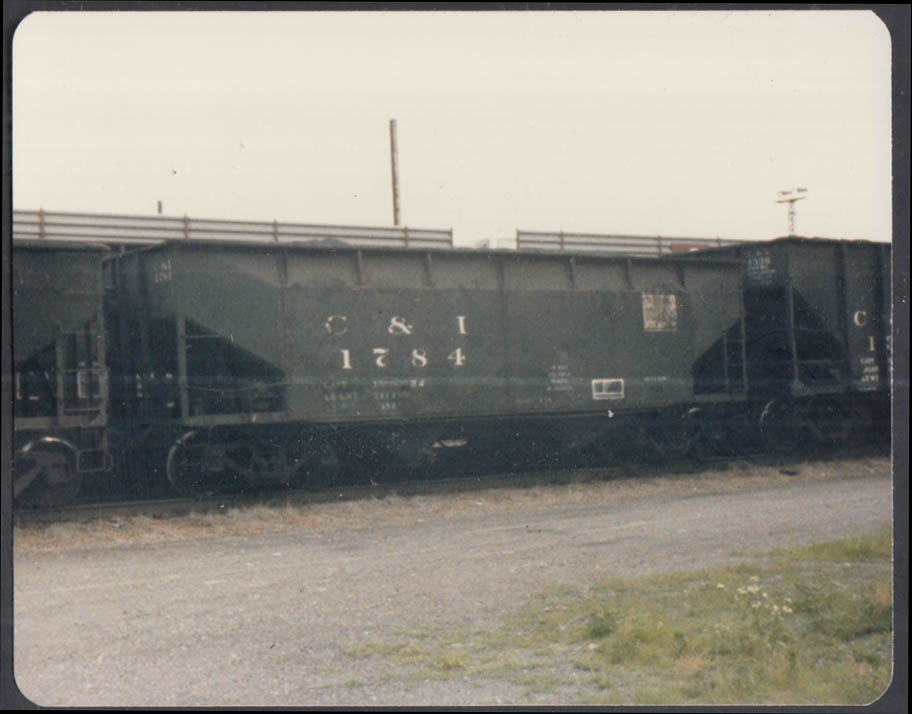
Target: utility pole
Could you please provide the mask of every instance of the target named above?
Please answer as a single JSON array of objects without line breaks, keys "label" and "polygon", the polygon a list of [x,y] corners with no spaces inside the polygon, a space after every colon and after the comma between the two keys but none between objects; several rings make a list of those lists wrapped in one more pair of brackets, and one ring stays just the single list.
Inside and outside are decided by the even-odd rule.
[{"label": "utility pole", "polygon": [[797,188],[793,189],[783,190],[778,191],[776,203],[788,203],[788,224],[789,236],[795,236],[795,216],[794,203],[807,197],[807,188]]},{"label": "utility pole", "polygon": [[400,206],[399,189],[398,166],[397,131],[397,123],[395,119],[391,119],[389,127],[390,135],[391,166],[392,178],[393,212],[394,226],[400,225]]}]

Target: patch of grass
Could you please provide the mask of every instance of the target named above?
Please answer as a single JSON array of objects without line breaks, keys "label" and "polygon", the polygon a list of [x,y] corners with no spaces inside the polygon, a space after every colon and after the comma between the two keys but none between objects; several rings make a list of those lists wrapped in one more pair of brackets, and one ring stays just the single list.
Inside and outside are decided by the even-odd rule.
[{"label": "patch of grass", "polygon": [[398,641],[400,642],[387,643],[369,642],[346,649],[345,651],[349,656],[360,659],[376,656],[381,656],[395,663],[400,664],[414,663],[423,661],[429,654],[428,650],[421,648],[409,641]]},{"label": "patch of grass", "polygon": [[438,655],[435,660],[431,662],[431,667],[446,672],[466,669],[470,663],[470,659],[462,648],[445,652]]},{"label": "patch of grass", "polygon": [[591,639],[602,639],[611,635],[617,630],[617,617],[609,610],[601,610],[603,611],[590,614],[588,619],[587,636]]},{"label": "patch of grass", "polygon": [[776,552],[732,567],[635,580],[611,580],[586,592],[573,588],[551,588],[489,631],[435,633],[416,646],[414,639],[389,645],[363,645],[355,656],[382,656],[398,663],[415,664],[406,676],[419,679],[460,678],[506,680],[524,687],[527,692],[561,692],[561,703],[600,704],[866,704],[876,699],[888,686],[892,667],[891,532],[887,529],[870,536]]},{"label": "patch of grass", "polygon": [[783,551],[773,551],[773,555],[789,558],[799,558],[809,560],[820,560],[840,562],[857,562],[870,561],[892,557],[892,528],[888,526],[874,534],[861,536],[854,538],[824,543]]},{"label": "patch of grass", "polygon": [[882,582],[870,585],[858,591],[847,591],[836,589],[806,586],[802,584],[795,586],[801,596],[795,604],[797,612],[805,614],[810,631],[835,639],[850,642],[868,634],[890,632],[892,625],[892,609],[888,584]]}]

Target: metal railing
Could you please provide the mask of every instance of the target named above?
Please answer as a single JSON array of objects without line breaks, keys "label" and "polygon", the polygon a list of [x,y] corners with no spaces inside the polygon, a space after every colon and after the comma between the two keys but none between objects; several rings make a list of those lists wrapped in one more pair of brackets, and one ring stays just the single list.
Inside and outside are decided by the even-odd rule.
[{"label": "metal railing", "polygon": [[651,236],[632,235],[529,231],[516,229],[515,246],[517,250],[527,249],[545,251],[587,252],[605,254],[620,254],[638,257],[651,257],[690,252],[707,248],[724,246],[747,242],[730,239]]},{"label": "metal railing", "polygon": [[[13,215],[13,239],[95,243],[111,245],[147,245],[176,240],[333,245],[340,244],[362,247],[454,248],[453,229],[415,229],[407,227],[382,227],[229,220],[201,219],[187,217],[141,216],[24,210],[14,210]],[[516,229],[515,244],[517,250],[578,252],[650,257],[679,253],[746,242],[729,239],[531,231]]]},{"label": "metal railing", "polygon": [[13,215],[13,239],[148,245],[171,240],[201,240],[273,243],[347,244],[366,247],[373,246],[387,247],[392,245],[416,248],[453,247],[453,230],[417,229],[406,227],[376,227],[288,223],[275,221],[267,222],[201,219],[187,217],[141,216],[14,210]]}]

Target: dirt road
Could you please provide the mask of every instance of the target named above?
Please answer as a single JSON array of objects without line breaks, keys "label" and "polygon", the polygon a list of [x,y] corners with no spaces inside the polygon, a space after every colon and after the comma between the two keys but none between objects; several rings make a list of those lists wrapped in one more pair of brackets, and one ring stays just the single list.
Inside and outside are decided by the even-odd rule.
[{"label": "dirt road", "polygon": [[788,474],[773,468],[663,478],[367,501],[356,504],[328,504],[202,520],[102,524],[93,531],[71,526],[15,533],[15,675],[21,691],[35,703],[60,706],[335,705],[442,705],[567,703],[556,700],[528,701],[512,683],[495,681],[429,681],[410,687],[384,675],[372,659],[351,657],[352,648],[407,630],[492,624],[546,587],[567,584],[584,588],[608,577],[694,569],[739,561],[740,553],[821,541],[868,532],[892,521],[892,486],[889,460],[874,458],[800,465]]}]

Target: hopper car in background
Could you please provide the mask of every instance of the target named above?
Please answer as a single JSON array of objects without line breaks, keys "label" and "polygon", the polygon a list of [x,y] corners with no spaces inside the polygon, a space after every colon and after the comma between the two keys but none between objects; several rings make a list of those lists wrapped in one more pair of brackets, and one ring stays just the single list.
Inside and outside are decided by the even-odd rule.
[{"label": "hopper car in background", "polygon": [[12,381],[15,465],[12,493],[18,500],[26,491],[34,504],[50,504],[69,501],[76,497],[85,476],[106,474],[111,466],[107,446],[107,375],[103,301],[102,264],[108,249],[102,245],[52,241],[19,240],[14,243],[12,281],[12,333],[14,372]]},{"label": "hopper car in background", "polygon": [[[76,216],[71,214],[59,234],[19,236],[14,242],[14,352],[17,381],[31,386],[16,392],[16,490],[31,502],[70,499],[85,475],[97,493],[126,497],[200,493],[275,485],[325,485],[344,474],[382,479],[384,469],[423,473],[448,446],[502,451],[505,445],[573,452],[593,447],[641,450],[670,455],[759,432],[776,448],[790,448],[800,439],[835,440],[889,426],[890,249],[880,244],[791,238],[680,254],[682,243],[650,254],[655,239],[626,241],[619,254],[613,242],[537,234],[518,250],[455,250],[447,232]],[[77,267],[70,254],[92,257],[78,281],[47,266]],[[48,297],[71,287],[86,293],[80,300]],[[38,445],[56,456],[34,459]],[[42,234],[51,222],[41,215]],[[46,414],[36,423],[39,402]]]},{"label": "hopper car in background", "polygon": [[891,250],[890,244],[817,238],[788,237],[765,242],[718,248],[701,252],[700,256],[733,258],[743,262],[748,384],[752,403],[760,407],[758,424],[769,448],[789,452],[804,443],[842,443],[870,438],[889,431],[892,360],[892,317]]}]

